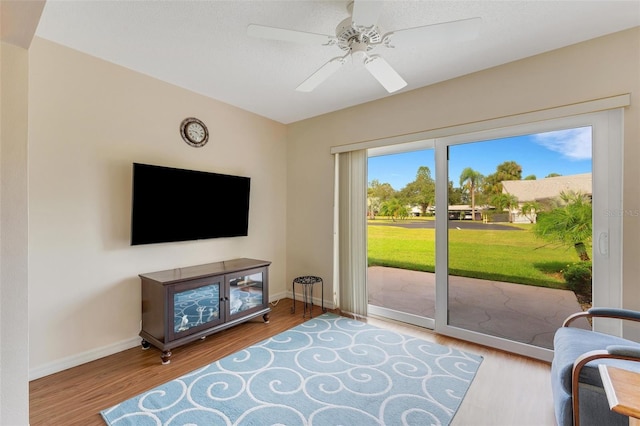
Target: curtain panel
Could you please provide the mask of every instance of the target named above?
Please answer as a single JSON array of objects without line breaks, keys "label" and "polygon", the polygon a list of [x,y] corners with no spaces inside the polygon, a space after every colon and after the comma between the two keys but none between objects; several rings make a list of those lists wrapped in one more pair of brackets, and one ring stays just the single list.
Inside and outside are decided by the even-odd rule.
[{"label": "curtain panel", "polygon": [[337,195],[336,215],[337,223],[336,266],[337,274],[337,308],[344,312],[359,316],[366,316],[367,312],[368,297],[366,285],[367,273],[367,227],[366,218],[367,196],[367,150],[358,150],[338,154],[337,165],[336,191]]}]

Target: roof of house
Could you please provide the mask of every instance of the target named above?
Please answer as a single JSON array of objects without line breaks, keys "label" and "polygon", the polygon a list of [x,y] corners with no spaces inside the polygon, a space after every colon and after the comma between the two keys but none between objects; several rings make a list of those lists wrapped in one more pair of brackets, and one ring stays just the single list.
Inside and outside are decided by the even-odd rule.
[{"label": "roof of house", "polygon": [[[472,210],[472,206],[468,205],[449,205],[448,207],[448,211],[470,211]],[[479,211],[480,210],[481,210],[480,206],[475,206],[475,209]]]},{"label": "roof of house", "polygon": [[592,195],[592,173],[553,177],[535,180],[525,180],[503,181],[503,193],[514,195],[521,202],[541,200],[555,198],[562,192],[566,192],[573,191],[588,195]]}]

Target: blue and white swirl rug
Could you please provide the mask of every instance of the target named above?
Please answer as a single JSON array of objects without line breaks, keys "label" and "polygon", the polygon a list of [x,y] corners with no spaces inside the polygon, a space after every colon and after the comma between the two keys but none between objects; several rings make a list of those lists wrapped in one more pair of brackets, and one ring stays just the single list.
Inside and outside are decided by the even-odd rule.
[{"label": "blue and white swirl rug", "polygon": [[257,425],[358,425],[447,425],[452,420],[482,361],[482,357],[332,314],[324,314],[289,330],[103,411],[102,416],[108,425]]}]

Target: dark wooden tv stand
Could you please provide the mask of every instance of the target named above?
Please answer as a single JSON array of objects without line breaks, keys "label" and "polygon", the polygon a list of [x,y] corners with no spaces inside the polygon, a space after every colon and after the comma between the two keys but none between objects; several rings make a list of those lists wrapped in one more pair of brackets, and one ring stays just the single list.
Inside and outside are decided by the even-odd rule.
[{"label": "dark wooden tv stand", "polygon": [[268,277],[268,268],[271,262],[253,259],[241,258],[227,261],[141,274],[142,308],[142,329],[140,333],[142,348],[147,349],[152,345],[162,350],[161,358],[163,365],[169,363],[172,349],[243,322],[262,315],[265,322],[269,322]]}]

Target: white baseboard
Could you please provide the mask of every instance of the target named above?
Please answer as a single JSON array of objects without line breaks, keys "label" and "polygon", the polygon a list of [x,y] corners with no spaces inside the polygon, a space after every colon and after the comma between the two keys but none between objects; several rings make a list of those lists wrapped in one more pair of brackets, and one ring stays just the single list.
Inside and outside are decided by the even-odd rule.
[{"label": "white baseboard", "polygon": [[109,345],[60,359],[29,370],[29,381],[34,380],[52,374],[89,362],[138,346],[140,346],[141,338],[137,336],[136,337],[122,341]]},{"label": "white baseboard", "polygon": [[[313,297],[312,302],[314,306],[322,306],[322,301],[321,297]],[[324,308],[329,309],[334,309],[334,306],[333,301],[330,301],[324,300]],[[302,293],[300,293],[296,292],[296,294],[295,298],[296,302],[300,302],[303,301],[303,297]],[[285,297],[292,299],[293,299],[293,293],[290,291],[286,291],[286,295]]]},{"label": "white baseboard", "polygon": [[[269,301],[271,303],[276,303],[281,299],[286,298],[293,299],[292,292],[289,290],[275,294],[270,294]],[[318,306],[322,306],[322,299],[319,297],[313,297],[312,300],[314,305]],[[326,300],[324,302],[324,307],[328,309],[335,309],[332,301],[330,302]],[[302,293],[296,293],[296,302],[299,302],[303,300]]]},{"label": "white baseboard", "polygon": [[269,294],[269,302],[271,303],[275,303],[281,299],[289,297],[287,295],[287,294],[286,290],[285,292],[280,292],[276,294]]},{"label": "white baseboard", "polygon": [[[29,374],[29,380],[34,380],[46,376],[89,362],[135,347],[140,345],[141,338],[137,335],[136,337],[99,348],[91,350],[64,358],[30,369]],[[292,298],[292,294],[289,290],[275,294],[271,294],[269,298],[270,303],[274,303],[283,298]],[[314,305],[321,306],[321,299],[314,297],[313,300]],[[324,308],[333,309],[333,302],[329,303],[325,300]],[[296,294],[296,301],[302,301],[302,295]]]}]

